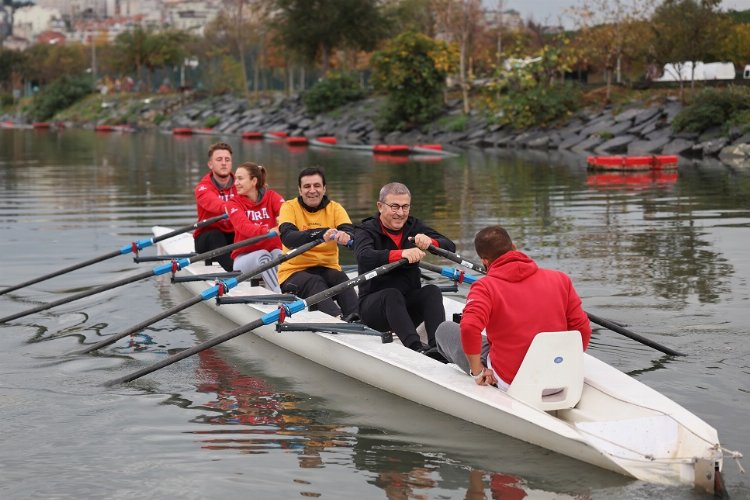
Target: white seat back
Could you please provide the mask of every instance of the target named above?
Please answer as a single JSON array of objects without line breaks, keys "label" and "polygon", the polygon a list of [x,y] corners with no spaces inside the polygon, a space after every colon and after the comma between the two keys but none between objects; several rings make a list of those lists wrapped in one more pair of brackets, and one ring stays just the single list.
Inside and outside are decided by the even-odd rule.
[{"label": "white seat back", "polygon": [[583,347],[580,331],[564,331],[562,332],[542,332],[535,336],[513,381],[507,391],[509,395],[530,405],[545,411],[572,408],[579,402],[582,393],[584,377],[583,356]]}]

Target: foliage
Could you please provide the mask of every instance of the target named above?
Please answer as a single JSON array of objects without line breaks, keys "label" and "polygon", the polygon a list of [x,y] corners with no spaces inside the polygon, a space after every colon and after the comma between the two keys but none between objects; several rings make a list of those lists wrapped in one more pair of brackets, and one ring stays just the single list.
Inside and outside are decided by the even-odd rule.
[{"label": "foliage", "polygon": [[61,45],[35,44],[25,51],[20,71],[24,79],[28,81],[33,81],[41,85],[48,83],[64,75],[77,75],[83,73],[89,66],[89,54],[81,44],[67,44]]},{"label": "foliage", "polygon": [[278,11],[274,25],[282,43],[305,62],[313,63],[320,57],[324,73],[329,69],[330,59],[335,49],[344,48],[369,51],[373,50],[386,33],[384,18],[379,9],[377,0],[276,0]]},{"label": "foliage", "polygon": [[717,11],[721,0],[666,0],[656,9],[652,19],[652,27],[655,38],[656,59],[660,64],[690,61],[720,60],[720,52],[729,32],[729,19]]},{"label": "foliage", "polygon": [[312,113],[319,113],[329,111],[349,102],[355,101],[363,98],[365,94],[358,81],[355,75],[350,73],[338,72],[330,72],[328,76],[318,82],[303,95],[303,101],[308,111]]},{"label": "foliage", "polygon": [[42,88],[35,96],[30,107],[29,113],[32,118],[38,121],[42,121],[50,119],[59,111],[63,110],[93,92],[93,85],[91,77],[87,76],[81,76],[73,77],[65,75]]},{"label": "foliage", "polygon": [[465,130],[468,123],[469,119],[468,115],[462,113],[462,114],[443,117],[439,119],[437,123],[439,127],[446,130],[450,132],[461,132]]},{"label": "foliage", "polygon": [[579,109],[582,96],[580,88],[574,84],[566,83],[556,86],[536,85],[525,89],[513,88],[495,100],[493,106],[496,111],[497,123],[504,125],[508,125],[516,129],[522,129],[534,126],[550,126],[570,116]]},{"label": "foliage", "polygon": [[212,116],[207,117],[204,123],[204,127],[208,128],[212,128],[219,124],[221,122],[221,118],[219,116],[215,115],[210,115]]},{"label": "foliage", "polygon": [[0,47],[0,89],[4,89],[11,90],[13,86],[13,80],[18,77],[17,70],[25,64],[26,54],[22,52],[17,51]]},{"label": "foliage", "polygon": [[446,76],[455,68],[456,54],[446,43],[434,40],[422,34],[410,32],[398,36],[382,50],[375,53],[371,61],[373,68],[372,80],[376,88],[387,93],[387,98],[380,116],[379,127],[383,130],[401,130],[411,128],[415,125],[426,123],[434,117],[441,108],[441,96]]},{"label": "foliage", "polygon": [[672,125],[674,130],[678,132],[692,132],[701,133],[711,128],[718,127],[728,128],[732,126],[746,127],[750,124],[747,120],[750,115],[750,89],[743,86],[731,86],[725,89],[715,88],[708,88],[697,94],[689,105],[688,103],[674,119]]},{"label": "foliage", "polygon": [[148,88],[152,88],[151,81],[151,72],[157,69],[181,63],[186,54],[185,46],[189,42],[190,38],[185,32],[173,31],[155,32],[151,30],[146,30],[139,26],[135,30],[123,32],[115,38],[115,45],[117,57],[115,67],[124,73],[136,72],[139,80],[143,80],[143,67],[150,71],[146,76]]},{"label": "foliage", "polygon": [[745,64],[750,63],[750,24],[735,24],[728,32],[721,50],[722,56],[721,60],[732,61],[736,63],[744,62]]},{"label": "foliage", "polygon": [[244,79],[242,73],[242,67],[236,59],[226,54],[218,60],[211,63],[206,75],[206,86],[208,91],[215,94],[232,93],[242,94],[245,92],[244,83]]}]

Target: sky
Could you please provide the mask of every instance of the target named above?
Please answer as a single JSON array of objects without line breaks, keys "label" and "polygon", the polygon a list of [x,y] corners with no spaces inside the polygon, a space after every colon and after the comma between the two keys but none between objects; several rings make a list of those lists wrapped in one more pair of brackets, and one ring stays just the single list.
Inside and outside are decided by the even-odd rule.
[{"label": "sky", "polygon": [[[535,22],[543,24],[560,24],[559,19],[563,15],[562,24],[569,27],[569,21],[565,20],[564,11],[568,8],[581,5],[581,0],[501,0],[505,9],[512,9],[518,11],[523,19],[528,19],[533,18]],[[750,9],[750,0],[723,0],[721,5],[723,10],[745,10]],[[496,8],[498,4],[498,0],[483,0],[484,5],[491,8]]]}]

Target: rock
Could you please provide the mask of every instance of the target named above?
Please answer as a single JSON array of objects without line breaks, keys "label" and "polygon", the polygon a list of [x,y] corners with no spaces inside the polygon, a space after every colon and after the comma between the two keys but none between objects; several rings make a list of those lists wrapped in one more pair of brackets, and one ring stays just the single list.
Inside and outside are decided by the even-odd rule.
[{"label": "rock", "polygon": [[682,138],[675,138],[668,142],[662,149],[662,154],[669,155],[678,155],[685,152],[690,150],[693,146],[693,142],[687,140]]},{"label": "rock", "polygon": [[661,151],[663,147],[671,141],[671,138],[665,136],[661,138],[653,140],[640,140],[629,143],[627,147],[627,155],[645,155],[657,153]]},{"label": "rock", "polygon": [[592,151],[595,147],[604,141],[598,136],[594,135],[587,138],[583,141],[570,148],[570,149],[574,151],[581,152]]},{"label": "rock", "polygon": [[594,149],[595,153],[606,154],[621,154],[626,152],[628,145],[636,139],[636,137],[632,135],[625,135],[621,136],[617,136],[603,142]]},{"label": "rock", "polygon": [[738,158],[750,159],[750,143],[742,143],[738,144],[736,143],[723,147],[719,153],[719,158],[723,159]]}]

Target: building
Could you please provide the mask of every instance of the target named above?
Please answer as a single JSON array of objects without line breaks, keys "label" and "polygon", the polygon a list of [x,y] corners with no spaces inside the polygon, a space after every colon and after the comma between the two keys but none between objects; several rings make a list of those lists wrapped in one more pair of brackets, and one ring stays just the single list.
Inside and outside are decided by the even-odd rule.
[{"label": "building", "polygon": [[13,35],[30,40],[34,39],[41,33],[46,30],[61,31],[65,31],[65,25],[62,14],[58,9],[45,7],[38,5],[17,8],[13,15],[13,25],[12,29]]}]

